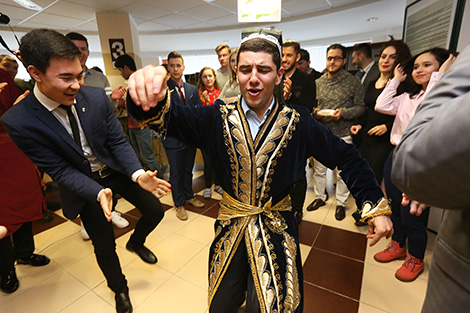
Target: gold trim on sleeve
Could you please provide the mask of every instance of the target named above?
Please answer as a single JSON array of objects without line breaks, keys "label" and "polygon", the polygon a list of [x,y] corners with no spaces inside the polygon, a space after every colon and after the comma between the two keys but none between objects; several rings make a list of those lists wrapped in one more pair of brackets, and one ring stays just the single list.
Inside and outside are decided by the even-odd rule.
[{"label": "gold trim on sleeve", "polygon": [[384,216],[382,215],[388,216],[392,214],[391,208],[389,202],[386,198],[381,198],[378,203],[374,206],[372,202],[370,201],[366,201],[363,205],[361,217],[361,222],[365,222],[370,218],[372,218],[378,216]]}]

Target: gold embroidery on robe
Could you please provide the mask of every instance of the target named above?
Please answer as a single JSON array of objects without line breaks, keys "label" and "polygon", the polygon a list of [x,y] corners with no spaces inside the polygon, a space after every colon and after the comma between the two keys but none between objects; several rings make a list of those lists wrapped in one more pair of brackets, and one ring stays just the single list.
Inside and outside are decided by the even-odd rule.
[{"label": "gold embroidery on robe", "polygon": [[[209,305],[214,296],[222,279],[239,244],[244,237],[261,311],[267,313],[284,312],[283,308],[295,310],[300,302],[300,296],[297,270],[295,261],[297,256],[295,239],[285,232],[287,225],[281,214],[277,212],[268,218],[264,212],[257,215],[232,218],[230,225],[223,225],[217,233],[222,236],[215,245],[210,263],[209,276]],[[239,201],[257,207],[262,207],[269,199],[270,186],[277,163],[292,136],[296,124],[299,120],[299,114],[291,108],[286,106],[279,110],[279,104],[275,104],[273,110],[261,127],[254,143],[240,103],[234,105],[222,105],[220,110],[222,114],[224,140],[229,156],[232,179],[232,190],[235,198]],[[281,277],[280,270],[277,260],[280,256],[275,254],[274,245],[271,241],[269,232],[283,235],[282,248],[286,254],[285,261],[289,265],[286,269],[286,277]],[[287,290],[288,299],[283,299],[283,293]],[[285,281],[289,286],[282,286]]]}]

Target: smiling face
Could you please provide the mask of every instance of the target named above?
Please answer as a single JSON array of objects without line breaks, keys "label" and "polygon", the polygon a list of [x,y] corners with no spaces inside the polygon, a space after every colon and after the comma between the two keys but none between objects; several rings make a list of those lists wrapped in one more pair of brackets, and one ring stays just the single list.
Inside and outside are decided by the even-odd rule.
[{"label": "smiling face", "polygon": [[78,57],[83,70],[84,72],[86,68],[86,62],[90,52],[88,47],[87,42],[86,42],[82,40],[72,40],[72,41],[77,47],[80,51],[81,54]]},{"label": "smiling face", "polygon": [[282,62],[281,64],[284,69],[284,72],[289,73],[293,70],[297,63],[300,59],[300,54],[295,52],[295,50],[293,46],[287,46],[282,48]]},{"label": "smiling face", "polygon": [[273,94],[274,86],[279,84],[281,81],[283,73],[283,69],[281,68],[277,71],[272,54],[265,52],[242,51],[239,55],[237,71],[237,80],[239,84],[241,93],[249,107],[261,117],[270,105],[273,99]]},{"label": "smiling face", "polygon": [[37,83],[39,90],[49,98],[61,104],[69,106],[73,104],[78,90],[84,85],[83,72],[78,57],[73,58],[57,57],[52,57],[50,60],[50,64],[44,73],[43,73],[33,66],[29,65],[28,70]]},{"label": "smiling face", "polygon": [[380,58],[378,62],[379,67],[379,71],[385,74],[393,73],[392,72],[396,64],[397,56],[397,52],[394,46],[387,46],[382,52],[380,56]]},{"label": "smiling face", "polygon": [[439,70],[439,63],[436,59],[434,55],[428,52],[421,55],[416,58],[413,69],[412,74],[413,80],[419,85],[423,86],[423,89],[425,89],[431,78],[432,73]]},{"label": "smiling face", "polygon": [[201,80],[203,84],[207,89],[212,90],[213,86],[214,88],[215,79],[215,75],[212,69],[206,69],[201,75]]}]

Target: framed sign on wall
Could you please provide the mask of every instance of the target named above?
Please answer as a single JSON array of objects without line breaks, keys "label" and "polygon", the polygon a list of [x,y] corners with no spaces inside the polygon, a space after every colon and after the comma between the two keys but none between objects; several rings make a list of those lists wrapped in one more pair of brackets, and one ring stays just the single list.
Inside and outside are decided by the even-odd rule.
[{"label": "framed sign on wall", "polygon": [[456,50],[460,31],[465,4],[465,0],[419,0],[410,4],[406,7],[403,34],[403,41],[408,44],[413,55],[430,48],[437,47],[446,48],[450,50]]},{"label": "framed sign on wall", "polygon": [[126,54],[125,44],[124,43],[124,39],[120,38],[118,39],[109,39],[109,41],[111,56],[113,64],[119,56]]}]

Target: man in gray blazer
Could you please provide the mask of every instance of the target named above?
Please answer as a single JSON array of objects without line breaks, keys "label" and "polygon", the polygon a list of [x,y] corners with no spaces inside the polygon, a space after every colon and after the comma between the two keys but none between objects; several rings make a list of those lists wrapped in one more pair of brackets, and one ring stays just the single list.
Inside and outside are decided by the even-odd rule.
[{"label": "man in gray blazer", "polygon": [[[426,296],[422,311],[423,313],[446,312],[468,312],[470,305],[470,185],[468,180],[470,176],[470,168],[468,164],[470,157],[470,125],[469,121],[470,111],[470,47],[468,45],[444,76],[418,108],[395,152],[392,174],[393,182],[412,199],[446,209],[440,229],[433,255]],[[411,213],[415,210],[418,215],[422,212],[421,208],[415,208],[412,204]]]}]

